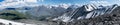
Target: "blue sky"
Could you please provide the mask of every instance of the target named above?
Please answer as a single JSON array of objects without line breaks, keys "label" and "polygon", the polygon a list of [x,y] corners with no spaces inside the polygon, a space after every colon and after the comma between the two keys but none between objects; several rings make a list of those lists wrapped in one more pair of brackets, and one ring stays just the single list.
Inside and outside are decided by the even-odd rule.
[{"label": "blue sky", "polygon": [[[75,3],[80,4],[86,4],[91,2],[89,1],[105,1],[109,3],[114,4],[118,2],[120,2],[120,1],[116,0],[45,0],[42,2],[38,2],[41,4],[59,4],[63,3],[70,4],[77,4]],[[4,0],[0,0],[0,2],[2,1]]]},{"label": "blue sky", "polygon": [[45,0],[41,3],[46,4],[62,4],[60,3],[71,4],[80,3],[83,4],[81,3],[86,3],[90,1],[88,0]]},{"label": "blue sky", "polygon": [[[63,3],[70,4],[68,3],[73,4],[87,4],[91,2],[91,1],[105,1],[110,4],[115,4],[120,2],[120,1],[116,0],[44,0],[44,1],[40,3],[45,4],[59,4]],[[102,2],[104,3],[106,2]]]},{"label": "blue sky", "polygon": [[0,2],[2,1],[4,0],[0,0]]}]

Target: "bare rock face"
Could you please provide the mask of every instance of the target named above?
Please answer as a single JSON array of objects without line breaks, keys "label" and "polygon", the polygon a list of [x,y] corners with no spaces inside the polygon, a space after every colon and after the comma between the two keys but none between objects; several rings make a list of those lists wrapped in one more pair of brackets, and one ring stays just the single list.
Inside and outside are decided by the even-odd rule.
[{"label": "bare rock face", "polygon": [[120,6],[118,7],[114,10],[111,12],[113,13],[101,15],[95,18],[85,19],[81,19],[77,21],[65,23],[65,24],[63,22],[61,23],[60,21],[61,25],[64,25],[120,25],[120,8],[119,10],[120,7]]},{"label": "bare rock face", "polygon": [[[81,19],[85,19],[94,18],[100,16],[100,15],[109,14],[115,9],[117,9],[115,8],[119,6],[115,4],[116,5],[108,6],[104,6],[100,8],[99,7],[92,4],[87,4],[89,5],[83,5],[82,7],[78,7],[77,9],[70,11],[69,11],[61,16],[57,16],[59,17],[52,20],[59,20],[65,22],[69,22],[76,21]],[[68,9],[69,9],[69,8],[68,7]],[[107,18],[107,20],[108,20],[108,19]]]}]

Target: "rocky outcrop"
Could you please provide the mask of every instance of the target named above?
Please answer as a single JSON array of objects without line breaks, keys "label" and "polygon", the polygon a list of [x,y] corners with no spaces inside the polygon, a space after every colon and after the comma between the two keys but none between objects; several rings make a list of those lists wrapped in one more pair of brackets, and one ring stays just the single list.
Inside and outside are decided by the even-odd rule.
[{"label": "rocky outcrop", "polygon": [[[89,5],[83,5],[83,6],[71,11],[70,11],[66,13],[61,16],[58,16],[60,17],[53,19],[56,20],[60,20],[64,22],[75,21],[79,20],[80,19],[85,19],[94,18],[100,15],[106,14],[110,14],[114,9],[117,9],[115,8],[119,6],[115,4],[116,5],[108,6],[104,6],[100,8],[99,7],[92,4],[87,4]],[[70,10],[69,7],[68,9]]]},{"label": "rocky outcrop", "polygon": [[106,14],[98,16],[94,18],[86,19],[81,19],[77,21],[70,22],[66,23],[62,22],[58,22],[61,24],[59,25],[120,25],[120,8],[119,10],[120,6],[119,6],[113,10],[110,14]]}]

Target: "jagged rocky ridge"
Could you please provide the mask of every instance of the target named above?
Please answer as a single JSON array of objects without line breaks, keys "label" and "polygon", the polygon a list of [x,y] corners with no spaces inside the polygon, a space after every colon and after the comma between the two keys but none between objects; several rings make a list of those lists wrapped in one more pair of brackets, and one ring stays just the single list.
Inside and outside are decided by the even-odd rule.
[{"label": "jagged rocky ridge", "polygon": [[66,22],[59,22],[59,25],[120,25],[120,8],[119,10],[120,6],[116,7],[110,14],[106,14],[100,15],[94,18],[86,19],[81,19],[77,21],[70,22],[64,23]]},{"label": "jagged rocky ridge", "polygon": [[58,17],[58,18],[53,19],[53,20],[58,21],[59,20],[65,22],[69,22],[76,21],[80,19],[85,19],[94,18],[100,15],[109,14],[117,7],[119,6],[117,4],[110,6],[101,6],[103,5],[96,7],[98,6],[96,6],[92,4],[87,4],[89,5],[83,5],[83,6],[71,11],[67,11],[67,13],[63,14],[63,15]]}]

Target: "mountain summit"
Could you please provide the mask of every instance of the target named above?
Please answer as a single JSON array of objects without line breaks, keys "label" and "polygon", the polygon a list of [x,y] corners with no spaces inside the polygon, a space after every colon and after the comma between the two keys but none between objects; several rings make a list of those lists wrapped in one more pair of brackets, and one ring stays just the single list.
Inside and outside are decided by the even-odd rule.
[{"label": "mountain summit", "polygon": [[59,18],[52,19],[55,20],[60,20],[64,22],[68,22],[75,21],[81,19],[85,19],[94,18],[100,15],[107,14],[109,14],[117,7],[119,6],[115,4],[116,5],[108,6],[104,6],[100,8],[99,7],[92,4],[87,4],[89,5],[83,5],[83,6],[76,9],[70,12],[68,12],[64,14],[63,15],[58,17]]}]

